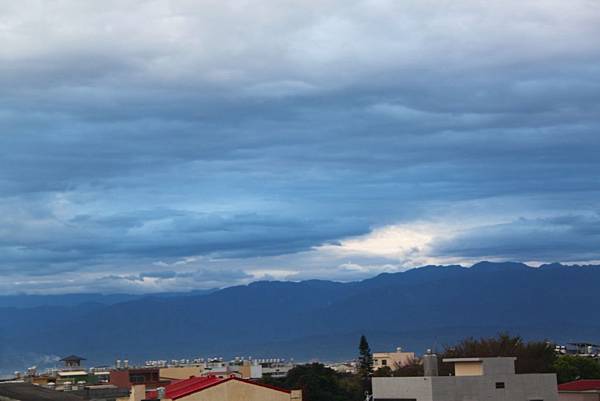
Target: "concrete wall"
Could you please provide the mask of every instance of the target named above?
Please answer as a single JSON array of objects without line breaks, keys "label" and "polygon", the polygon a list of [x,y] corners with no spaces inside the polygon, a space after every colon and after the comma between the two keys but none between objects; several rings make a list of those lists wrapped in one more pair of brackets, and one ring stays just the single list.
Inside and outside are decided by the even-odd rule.
[{"label": "concrete wall", "polygon": [[[235,380],[231,380],[226,382],[206,389],[182,398],[177,401],[291,401],[291,394],[276,390]],[[295,398],[294,401],[301,401],[301,399]]]},{"label": "concrete wall", "polygon": [[[533,374],[529,375],[483,376],[459,377],[432,377],[433,401],[480,401],[484,400],[495,401],[528,401],[533,400],[558,401],[556,376],[552,374]],[[496,383],[504,383],[504,388],[496,388]]]},{"label": "concrete wall", "polygon": [[498,358],[482,358],[483,366],[483,375],[511,375],[515,374],[515,364],[516,358],[510,357],[502,357]]},{"label": "concrete wall", "polygon": [[[397,378],[373,378],[373,393],[375,400],[396,399],[415,399],[419,401],[529,401],[533,400],[558,401],[556,378],[555,374],[533,374],[531,375],[481,376],[465,376]],[[504,388],[496,388],[496,382],[504,382]]]},{"label": "concrete wall", "polygon": [[585,393],[581,392],[575,393],[559,392],[559,401],[600,401],[600,393]]},{"label": "concrete wall", "polygon": [[373,393],[375,400],[396,399],[407,398],[405,399],[415,398],[419,401],[433,401],[432,388],[432,382],[430,377],[410,377],[402,378],[380,377],[374,377],[372,380]]}]

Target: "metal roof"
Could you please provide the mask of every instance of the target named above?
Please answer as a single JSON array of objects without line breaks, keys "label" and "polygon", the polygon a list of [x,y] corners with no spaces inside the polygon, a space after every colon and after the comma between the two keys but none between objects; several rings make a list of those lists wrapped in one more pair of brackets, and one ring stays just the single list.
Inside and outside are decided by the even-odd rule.
[{"label": "metal roof", "polygon": [[587,392],[595,390],[600,391],[600,380],[578,380],[570,382],[561,384],[558,387],[559,391],[585,391]]}]

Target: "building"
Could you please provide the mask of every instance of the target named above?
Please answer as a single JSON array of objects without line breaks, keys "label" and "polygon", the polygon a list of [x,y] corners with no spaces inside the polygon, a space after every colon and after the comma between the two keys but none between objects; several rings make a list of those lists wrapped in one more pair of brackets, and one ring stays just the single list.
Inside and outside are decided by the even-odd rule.
[{"label": "building", "polygon": [[168,366],[159,368],[159,377],[160,381],[172,381],[177,380],[186,379],[192,376],[200,376],[203,372],[203,367],[200,365],[183,365],[181,366]]},{"label": "building", "polygon": [[564,355],[571,355],[587,357],[600,358],[600,345],[592,343],[586,342],[572,342],[562,346],[558,345],[555,348],[556,353]]},{"label": "building", "polygon": [[402,366],[406,365],[415,359],[415,352],[404,352],[399,346],[396,351],[390,352],[377,352],[373,353],[373,368],[377,370],[384,367],[388,367],[393,370],[398,366]]},{"label": "building", "polygon": [[109,384],[113,385],[118,388],[131,388],[133,385],[142,384],[148,388],[153,389],[167,384],[171,381],[161,380],[160,373],[160,368],[156,367],[141,367],[137,368],[116,369],[110,371],[110,375]]},{"label": "building", "polygon": [[73,394],[54,390],[30,383],[18,382],[2,382],[0,385],[0,400],[19,401],[85,401],[83,397]]},{"label": "building", "polygon": [[194,377],[172,383],[165,388],[147,392],[143,386],[135,386],[132,390],[131,401],[141,401],[145,398],[151,400],[178,401],[302,401],[302,392],[298,390],[288,390],[266,385],[235,377],[221,378],[214,376],[205,376],[203,377]]},{"label": "building", "polygon": [[571,382],[562,384],[558,386],[559,398],[560,401],[600,401],[600,380],[578,380]]},{"label": "building", "polygon": [[81,362],[87,359],[78,356],[76,355],[71,355],[60,359],[60,361],[65,363],[65,368],[70,369],[68,368],[75,369],[79,369],[81,366]]},{"label": "building", "polygon": [[437,357],[431,353],[423,358],[426,377],[374,377],[372,382],[373,388],[373,400],[378,401],[485,401],[558,401],[558,394],[555,374],[516,374],[514,364],[516,358],[468,358],[444,359],[443,362],[453,364],[455,374],[451,376],[437,376]]}]

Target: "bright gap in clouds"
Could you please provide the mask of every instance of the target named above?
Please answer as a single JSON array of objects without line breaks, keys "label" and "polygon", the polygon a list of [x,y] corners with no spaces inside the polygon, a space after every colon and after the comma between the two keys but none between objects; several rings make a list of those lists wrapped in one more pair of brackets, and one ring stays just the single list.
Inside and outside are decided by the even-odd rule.
[{"label": "bright gap in clouds", "polygon": [[530,2],[458,0],[453,2],[373,0],[304,2],[258,1],[148,1],[126,0],[102,2],[24,0],[0,3],[0,213],[0,292],[153,292],[229,286],[259,279],[301,280],[315,278],[347,281],[428,264],[471,263],[483,260],[586,262],[600,259],[600,160],[600,68],[600,18],[600,2],[587,0]]}]

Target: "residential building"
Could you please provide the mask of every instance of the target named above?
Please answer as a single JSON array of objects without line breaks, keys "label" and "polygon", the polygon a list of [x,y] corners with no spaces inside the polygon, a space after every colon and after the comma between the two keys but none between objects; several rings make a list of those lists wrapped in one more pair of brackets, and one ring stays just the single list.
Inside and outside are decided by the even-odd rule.
[{"label": "residential building", "polygon": [[423,377],[374,377],[372,382],[373,390],[373,400],[378,401],[487,401],[558,401],[558,394],[555,374],[516,374],[514,365],[516,358],[466,358],[444,359],[443,362],[453,364],[455,374],[451,376],[437,376],[437,357],[432,354],[423,356],[424,369],[427,375]]},{"label": "residential building", "polygon": [[390,352],[377,352],[373,353],[373,368],[377,370],[384,367],[388,367],[392,370],[399,366],[403,366],[409,363],[415,359],[415,352],[404,352],[399,346],[396,351]]},{"label": "residential building", "polygon": [[58,391],[30,383],[20,382],[0,382],[0,400],[19,401],[83,401],[86,400],[82,397],[74,394]]},{"label": "residential building", "polygon": [[159,377],[161,381],[170,381],[177,380],[186,379],[192,376],[200,376],[203,372],[203,366],[197,364],[193,365],[169,366],[159,368]]},{"label": "residential building", "polygon": [[69,368],[78,369],[81,367],[81,362],[86,359],[85,358],[75,355],[70,355],[59,360],[62,362],[64,362],[65,366],[65,368]]},{"label": "residential building", "polygon": [[600,401],[600,380],[578,380],[572,382],[564,383],[558,386],[559,398],[560,401]]},{"label": "residential building", "polygon": [[572,342],[565,345],[557,345],[555,348],[556,353],[564,355],[571,355],[587,357],[600,358],[600,345],[592,343],[586,342]]},{"label": "residential building", "polygon": [[167,384],[170,382],[166,380],[161,380],[160,375],[160,368],[156,367],[142,367],[138,368],[115,369],[110,371],[110,375],[109,384],[116,386],[118,388],[130,388],[134,385],[138,384],[142,384],[149,388],[153,389]]}]

